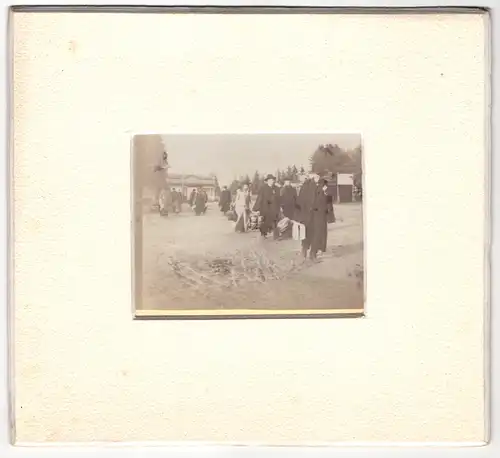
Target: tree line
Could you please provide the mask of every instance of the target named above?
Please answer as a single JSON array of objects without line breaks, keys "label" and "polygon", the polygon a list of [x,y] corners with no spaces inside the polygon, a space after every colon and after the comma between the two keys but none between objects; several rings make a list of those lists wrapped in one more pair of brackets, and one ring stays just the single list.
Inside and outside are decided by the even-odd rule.
[{"label": "tree line", "polygon": [[[248,174],[239,177],[238,179],[233,180],[228,189],[233,193],[245,183],[249,185],[252,194],[257,194],[265,179],[268,173],[259,172],[257,169],[251,178]],[[293,182],[299,181],[299,176],[306,173],[304,166],[298,167],[295,165],[291,165],[283,169],[277,169],[273,173],[278,183],[283,184],[286,179],[288,179]]]},{"label": "tree line", "polygon": [[[354,175],[354,184],[360,191],[362,187],[362,151],[361,146],[349,150],[343,149],[335,144],[324,144],[318,146],[314,152],[309,156],[309,166],[308,170],[303,166],[290,165],[283,169],[277,169],[274,173],[278,183],[283,184],[285,179],[289,179],[293,182],[298,182],[300,176],[305,174],[310,170],[319,174],[332,175],[339,173],[350,173]],[[246,182],[250,187],[252,194],[257,194],[267,174],[257,171],[255,171],[252,177],[247,174],[233,180],[229,187],[230,192],[234,193]]]}]

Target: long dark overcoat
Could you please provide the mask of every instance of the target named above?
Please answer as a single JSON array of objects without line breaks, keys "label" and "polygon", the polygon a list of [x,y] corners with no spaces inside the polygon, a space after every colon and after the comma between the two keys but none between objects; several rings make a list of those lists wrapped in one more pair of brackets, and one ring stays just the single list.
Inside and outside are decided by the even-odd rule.
[{"label": "long dark overcoat", "polygon": [[281,207],[283,211],[283,215],[288,218],[293,219],[295,218],[297,202],[297,192],[295,188],[291,186],[284,186],[281,190]]},{"label": "long dark overcoat", "polygon": [[205,212],[206,208],[206,204],[208,200],[208,198],[207,194],[203,191],[198,191],[194,200],[195,212],[198,215]]},{"label": "long dark overcoat", "polygon": [[275,228],[279,217],[280,209],[280,195],[279,188],[275,186],[270,186],[264,183],[259,190],[258,195],[253,207],[253,211],[259,211],[262,218],[261,229],[262,232],[269,232]]},{"label": "long dark overcoat", "polygon": [[313,180],[308,180],[302,186],[297,199],[299,221],[306,226],[306,238],[303,242],[303,247],[309,249],[314,252],[320,251],[325,253],[327,245],[328,221],[332,220],[333,210],[332,198],[323,190],[324,182],[320,181],[317,185]]},{"label": "long dark overcoat", "polygon": [[219,205],[221,212],[225,213],[229,210],[231,202],[231,194],[229,190],[225,189],[226,190],[222,190],[220,196]]}]

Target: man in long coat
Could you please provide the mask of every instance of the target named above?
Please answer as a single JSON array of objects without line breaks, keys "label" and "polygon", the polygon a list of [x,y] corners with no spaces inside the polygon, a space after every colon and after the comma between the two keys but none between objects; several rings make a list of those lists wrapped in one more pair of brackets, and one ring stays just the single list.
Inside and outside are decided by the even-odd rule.
[{"label": "man in long coat", "polygon": [[225,213],[229,211],[231,202],[231,194],[227,187],[228,186],[224,186],[221,192],[219,202],[220,211],[225,214]]},{"label": "man in long coat", "polygon": [[276,178],[270,174],[266,176],[264,185],[260,187],[257,198],[253,207],[253,210],[259,213],[262,218],[260,228],[261,236],[266,237],[268,233],[272,231],[275,239],[279,238],[277,227],[280,211],[280,195],[279,188],[275,186]]},{"label": "man in long coat", "polygon": [[206,193],[202,188],[198,188],[194,201],[194,210],[196,215],[198,216],[202,214],[205,214],[207,207],[206,205],[208,200],[208,197]]},{"label": "man in long coat", "polygon": [[299,221],[306,226],[305,238],[302,242],[302,254],[306,258],[309,250],[309,256],[312,260],[316,259],[318,251],[325,252],[327,246],[328,222],[334,220],[332,197],[328,193],[328,188],[325,179],[321,179],[318,173],[312,173],[309,180],[304,183],[299,193],[297,201],[299,209]]},{"label": "man in long coat", "polygon": [[283,214],[286,218],[293,219],[295,218],[297,203],[297,193],[295,187],[291,186],[291,182],[289,178],[284,179],[284,185],[281,189],[281,206]]},{"label": "man in long coat", "polygon": [[195,188],[191,191],[188,202],[191,207],[194,205],[196,197],[197,191],[197,189]]}]

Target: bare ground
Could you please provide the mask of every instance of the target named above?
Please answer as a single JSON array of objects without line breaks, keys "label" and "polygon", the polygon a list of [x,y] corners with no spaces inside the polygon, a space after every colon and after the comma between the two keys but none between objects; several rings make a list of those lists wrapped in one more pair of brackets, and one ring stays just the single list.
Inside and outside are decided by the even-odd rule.
[{"label": "bare ground", "polygon": [[262,240],[257,232],[241,234],[234,232],[234,227],[212,203],[206,215],[197,217],[185,206],[183,213],[166,217],[153,213],[145,213],[143,220],[143,235],[142,258],[143,267],[141,308],[150,310],[229,309],[305,309],[358,309],[363,307],[363,258],[362,213],[360,204],[344,204],[335,206],[337,222],[329,225],[328,247],[317,263],[303,260],[300,255],[300,242],[292,240],[276,241],[270,239]]}]

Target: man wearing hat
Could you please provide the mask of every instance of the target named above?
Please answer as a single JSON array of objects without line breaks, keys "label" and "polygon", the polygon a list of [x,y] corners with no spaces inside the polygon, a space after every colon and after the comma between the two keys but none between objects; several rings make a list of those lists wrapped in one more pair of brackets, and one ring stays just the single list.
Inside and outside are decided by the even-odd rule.
[{"label": "man wearing hat", "polygon": [[312,260],[316,260],[318,251],[325,252],[327,247],[328,221],[334,221],[333,211],[332,196],[329,195],[326,177],[320,176],[319,172],[313,169],[310,174],[310,178],[304,183],[299,193],[297,201],[299,212],[299,221],[306,226],[305,238],[302,242],[302,254],[306,258],[309,250],[309,256]]},{"label": "man wearing hat", "polygon": [[268,233],[272,231],[275,239],[279,237],[277,226],[280,210],[280,195],[279,190],[275,185],[276,179],[272,174],[268,174],[265,178],[264,185],[260,187],[256,201],[253,207],[253,211],[259,212],[260,216],[263,218],[260,227],[261,236],[266,237]]}]

